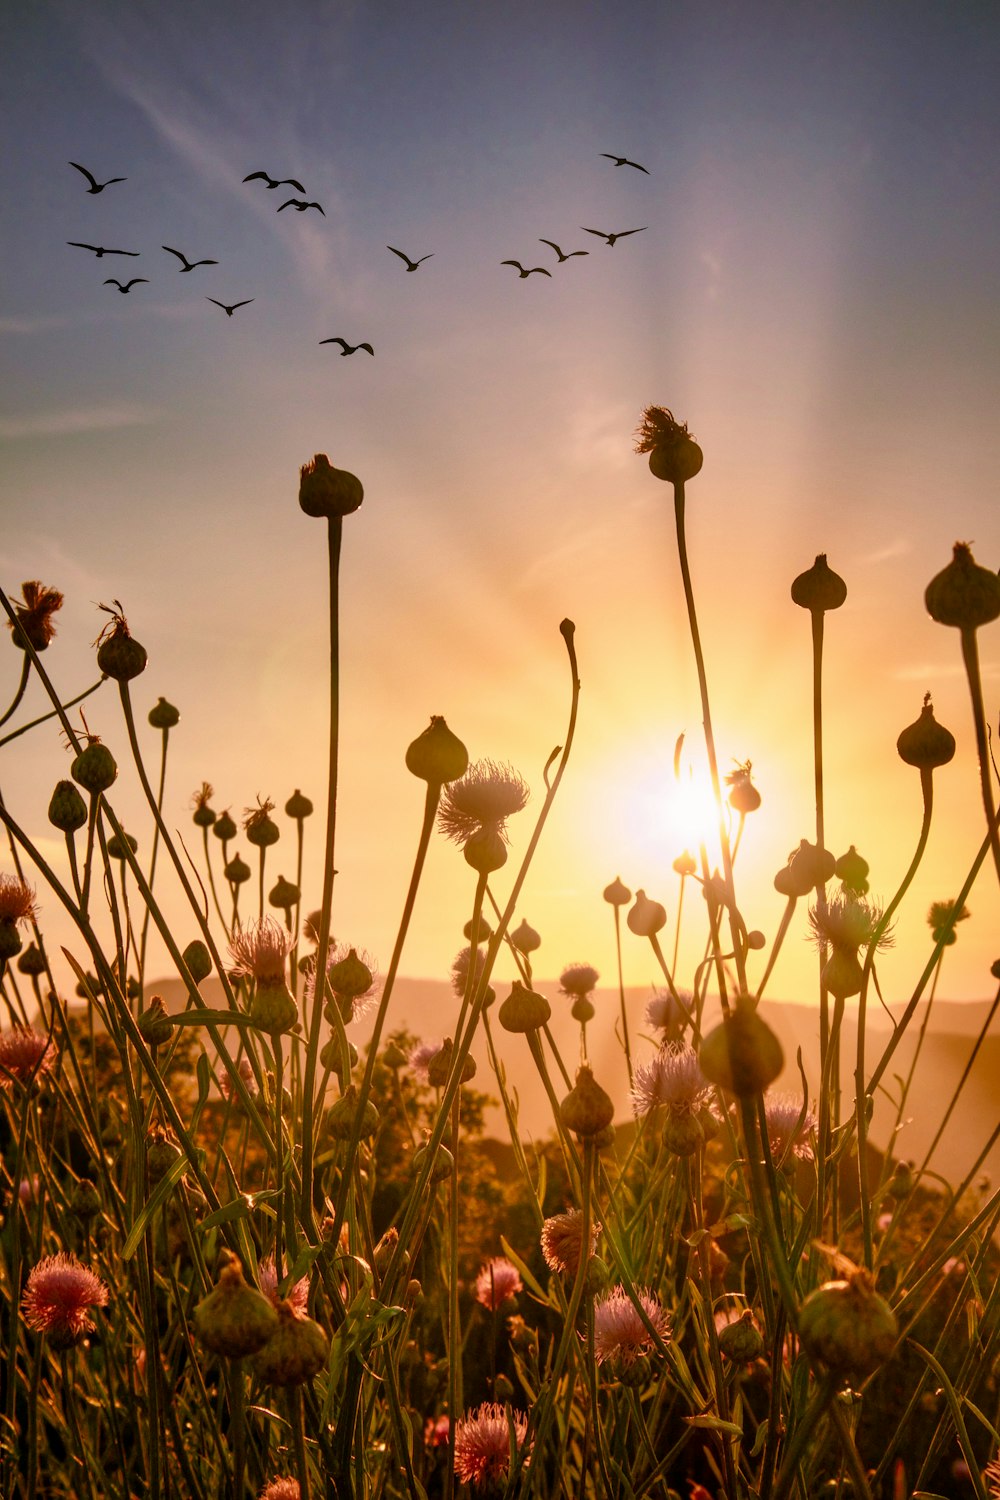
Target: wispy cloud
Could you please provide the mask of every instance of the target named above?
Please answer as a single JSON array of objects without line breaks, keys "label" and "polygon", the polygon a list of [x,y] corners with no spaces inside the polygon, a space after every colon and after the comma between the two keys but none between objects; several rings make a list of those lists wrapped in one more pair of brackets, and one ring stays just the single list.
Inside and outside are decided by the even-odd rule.
[{"label": "wispy cloud", "polygon": [[11,440],[16,439],[56,436],[71,436],[151,424],[159,419],[160,413],[156,409],[125,403],[111,403],[104,406],[70,408],[66,410],[0,418],[0,437]]},{"label": "wispy cloud", "polygon": [[885,546],[870,553],[861,556],[859,560],[862,565],[876,565],[909,554],[913,549],[911,540],[904,537],[899,537],[892,540]]},{"label": "wispy cloud", "polygon": [[66,317],[55,315],[34,317],[28,316],[12,316],[0,318],[0,334],[23,335],[28,336],[66,326],[73,320]]}]

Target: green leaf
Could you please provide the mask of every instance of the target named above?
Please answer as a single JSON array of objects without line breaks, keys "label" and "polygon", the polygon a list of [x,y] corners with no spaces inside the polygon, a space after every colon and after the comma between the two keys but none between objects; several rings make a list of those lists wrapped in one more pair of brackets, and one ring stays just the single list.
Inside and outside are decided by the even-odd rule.
[{"label": "green leaf", "polygon": [[523,1260],[516,1253],[509,1244],[505,1237],[501,1236],[501,1245],[505,1255],[517,1269],[524,1283],[540,1300],[547,1301],[547,1295]]},{"label": "green leaf", "polygon": [[735,1437],[742,1438],[743,1434],[743,1429],[735,1423],[723,1420],[708,1413],[684,1417],[683,1421],[693,1427],[723,1432]]},{"label": "green leaf", "polygon": [[249,1218],[252,1207],[251,1203],[244,1197],[240,1197],[229,1202],[199,1221],[199,1228],[204,1231],[226,1223],[231,1223],[236,1220]]},{"label": "green leaf", "polygon": [[765,1418],[761,1422],[758,1427],[752,1449],[750,1451],[750,1458],[756,1458],[760,1454],[766,1441],[769,1425],[769,1419]]},{"label": "green leaf", "polygon": [[248,1014],[238,1010],[220,1010],[197,1008],[178,1013],[170,1017],[174,1027],[193,1025],[213,1025],[220,1026],[233,1024],[247,1028],[253,1024]]},{"label": "green leaf", "polygon": [[127,1261],[134,1255],[154,1215],[166,1202],[177,1183],[188,1169],[190,1164],[186,1155],[182,1154],[159,1182],[133,1224],[121,1252],[122,1258]]},{"label": "green leaf", "polygon": [[965,1425],[959,1398],[944,1368],[933,1354],[913,1339],[908,1339],[908,1343],[930,1366],[939,1380],[954,1423],[960,1447],[970,1472],[970,1477],[978,1500],[990,1500],[983,1482],[979,1464]]}]

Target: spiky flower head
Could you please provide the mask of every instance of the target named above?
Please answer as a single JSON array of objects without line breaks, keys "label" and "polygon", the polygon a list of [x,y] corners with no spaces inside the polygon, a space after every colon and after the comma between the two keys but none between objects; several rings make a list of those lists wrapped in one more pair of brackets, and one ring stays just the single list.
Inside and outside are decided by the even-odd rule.
[{"label": "spiky flower head", "polygon": [[408,1064],[411,1070],[420,1081],[425,1083],[429,1082],[428,1071],[428,1065],[442,1051],[443,1039],[430,1039],[416,1044],[410,1051],[408,1055]]},{"label": "spiky flower head", "polygon": [[475,1299],[490,1311],[498,1311],[506,1301],[511,1300],[523,1289],[523,1284],[518,1270],[510,1260],[504,1257],[494,1257],[483,1266],[477,1277],[475,1285]]},{"label": "spiky flower head", "polygon": [[646,1024],[663,1033],[662,1042],[675,1042],[680,1040],[686,1020],[684,1005],[690,1013],[694,1005],[694,998],[691,992],[686,990],[678,990],[678,996],[683,1005],[679,1004],[669,989],[654,991],[646,1006],[645,1017]]},{"label": "spiky flower head", "polygon": [[284,980],[285,962],[292,946],[292,936],[272,918],[266,916],[262,921],[251,920],[244,926],[237,925],[234,929],[229,947],[234,972],[246,977],[252,977],[262,986],[281,984]]},{"label": "spiky flower head", "polygon": [[764,1106],[770,1152],[776,1163],[787,1156],[807,1161],[813,1160],[818,1120],[811,1106],[804,1107],[803,1100],[788,1092],[768,1091],[764,1097]]},{"label": "spiky flower head", "polygon": [[276,804],[269,799],[262,799],[258,796],[256,807],[244,809],[242,825],[250,843],[259,848],[267,847],[280,839],[280,830],[270,815]]},{"label": "spiky flower head", "polygon": [[456,1422],[455,1445],[455,1473],[459,1481],[477,1486],[494,1485],[506,1477],[509,1471],[512,1434],[515,1453],[522,1448],[527,1438],[527,1418],[505,1405],[493,1402],[481,1405]]},{"label": "spiky flower head", "polygon": [[193,820],[198,827],[211,827],[216,821],[217,813],[208,805],[214,793],[213,788],[206,780],[192,796],[191,803],[193,810]]},{"label": "spiky flower head", "polygon": [[734,810],[744,815],[758,809],[761,804],[761,794],[752,782],[752,765],[750,760],[737,764],[736,768],[725,776],[726,785],[730,788],[727,800]]},{"label": "spiky flower head", "polygon": [[446,836],[463,845],[476,835],[487,830],[506,838],[506,819],[526,806],[529,796],[529,789],[523,779],[508,765],[485,759],[473,764],[462,778],[446,785],[442,794],[438,817],[439,826]]},{"label": "spiky flower head", "polygon": [[597,1300],[594,1307],[594,1352],[597,1363],[611,1362],[616,1369],[623,1370],[634,1364],[640,1357],[655,1350],[658,1342],[666,1342],[670,1335],[670,1324],[668,1315],[655,1296],[646,1289],[636,1289],[637,1300],[646,1315],[646,1321],[622,1287],[618,1286]]},{"label": "spiky flower head", "polygon": [[[343,1021],[347,1024],[365,1015],[373,1005],[381,984],[376,959],[365,949],[358,949],[346,943],[337,943],[330,937],[327,958],[327,986],[336,997]],[[307,1003],[311,1002],[316,989],[315,962],[314,958],[305,972],[304,996]]]},{"label": "spiky flower head", "polygon": [[38,910],[34,890],[16,875],[0,874],[0,921],[13,924],[30,922],[36,918]]},{"label": "spiky flower head", "polygon": [[[819,946],[826,944],[847,953],[856,954],[859,948],[871,942],[882,916],[882,907],[873,901],[847,890],[843,895],[832,898],[827,902],[825,911],[818,906],[810,908],[809,919],[814,939]],[[879,939],[878,946],[880,950],[892,945],[893,939],[890,932],[884,932]]]},{"label": "spiky flower head", "polygon": [[[548,1217],[543,1223],[540,1239],[542,1254],[547,1266],[552,1270],[565,1275],[575,1276],[578,1269],[583,1248],[584,1214],[573,1207],[564,1212]],[[588,1258],[595,1254],[602,1225],[598,1222],[592,1221]]]},{"label": "spiky flower head", "polygon": [[1000,1457],[996,1457],[988,1464],[984,1472],[984,1477],[990,1486],[989,1493],[991,1500],[1000,1500]]},{"label": "spiky flower head", "polygon": [[[256,1097],[259,1091],[250,1061],[247,1057],[242,1057],[236,1065],[236,1069],[250,1097]],[[233,1101],[239,1098],[236,1085],[230,1073],[226,1068],[222,1066],[216,1074],[216,1080],[221,1093],[226,1101]]]},{"label": "spiky flower head", "polygon": [[61,1252],[37,1262],[29,1274],[21,1305],[25,1321],[32,1330],[45,1334],[54,1348],[67,1349],[79,1343],[95,1326],[90,1314],[90,1308],[107,1306],[109,1298],[108,1289],[101,1279],[69,1253]]},{"label": "spiky flower head", "polygon": [[26,1084],[50,1068],[55,1056],[55,1050],[49,1038],[33,1028],[16,1026],[9,1031],[0,1033],[0,1087],[8,1086],[12,1078]]},{"label": "spiky flower head", "polygon": [[22,583],[22,601],[15,601],[14,607],[18,628],[8,621],[16,647],[25,650],[25,636],[37,654],[45,650],[55,635],[55,628],[52,622],[52,615],[62,607],[64,600],[61,592],[46,587],[36,579]]},{"label": "spiky flower head", "polygon": [[465,947],[456,954],[451,966],[451,982],[453,990],[458,996],[464,996],[469,985],[470,970],[474,970],[472,993],[479,987],[486,965],[486,956],[480,948]]},{"label": "spiky flower head", "polygon": [[560,977],[560,989],[563,994],[575,998],[584,998],[590,996],[600,977],[596,969],[586,964],[573,964],[564,969]]},{"label": "spiky flower head", "polygon": [[[260,1262],[258,1268],[258,1279],[261,1292],[269,1299],[276,1308],[281,1300],[278,1291],[278,1280],[275,1257],[271,1255]],[[301,1278],[294,1283],[287,1295],[287,1300],[297,1314],[306,1315],[309,1292],[308,1278]]]},{"label": "spiky flower head", "polygon": [[711,1098],[712,1088],[702,1071],[697,1054],[689,1046],[673,1043],[662,1046],[652,1061],[636,1065],[632,1090],[633,1109],[637,1116],[645,1115],[661,1105],[674,1115],[689,1114],[696,1111]]},{"label": "spiky flower head", "polygon": [[956,942],[955,924],[968,919],[971,914],[963,904],[959,909],[954,902],[933,902],[926,917],[936,944],[951,945]]},{"label": "spiky flower head", "polygon": [[279,1477],[269,1482],[259,1494],[258,1500],[300,1500],[301,1494],[299,1481],[289,1477]]}]

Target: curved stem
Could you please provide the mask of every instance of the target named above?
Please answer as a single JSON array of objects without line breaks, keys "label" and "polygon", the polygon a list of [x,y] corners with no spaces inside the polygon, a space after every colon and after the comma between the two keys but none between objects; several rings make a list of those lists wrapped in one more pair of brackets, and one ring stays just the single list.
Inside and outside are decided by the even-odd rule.
[{"label": "curved stem", "polygon": [[0,726],[7,722],[16,710],[22,700],[30,674],[31,664],[31,658],[26,653],[23,658],[21,675],[15,695],[10,705],[0,718]]},{"label": "curved stem", "polygon": [[81,702],[96,691],[107,679],[102,676],[97,682],[64,704],[60,704],[58,709],[54,709],[22,726],[0,739],[0,748],[18,738],[32,729],[54,717],[64,714],[69,709]]},{"label": "curved stem", "polygon": [[981,790],[991,849],[998,880],[1000,882],[1000,833],[997,826],[997,816],[992,784],[987,732],[976,633],[974,629],[962,629],[961,634],[962,653],[971,694]]}]

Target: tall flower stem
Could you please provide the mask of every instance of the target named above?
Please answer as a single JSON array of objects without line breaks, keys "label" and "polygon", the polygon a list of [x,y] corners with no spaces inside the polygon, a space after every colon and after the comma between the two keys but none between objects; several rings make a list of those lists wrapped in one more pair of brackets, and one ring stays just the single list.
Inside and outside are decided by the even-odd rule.
[{"label": "tall flower stem", "polygon": [[30,674],[31,666],[31,658],[26,653],[23,657],[20,679],[12,702],[0,718],[0,726],[7,722],[12,716],[22,700]]},{"label": "tall flower stem", "polygon": [[65,703],[60,705],[58,710],[54,709],[23,725],[0,739],[0,749],[21,736],[57,715],[60,711],[64,713],[81,702],[99,689],[107,679],[102,676],[98,681]]},{"label": "tall flower stem", "polygon": [[333,891],[339,751],[339,572],[343,517],[336,515],[328,517],[329,625],[330,658],[329,681],[329,726],[326,835],[324,848],[323,885],[319,938],[316,956],[316,994],[310,1023],[303,1078],[301,1197],[300,1215],[304,1229],[314,1227],[313,1207],[315,1083],[321,1036],[322,1008],[321,1000],[329,955]]},{"label": "tall flower stem", "polygon": [[964,627],[961,631],[962,654],[970,689],[982,796],[992,854],[998,881],[1000,881],[1000,831],[998,831],[996,807],[993,792],[987,725],[985,715],[976,630]]},{"label": "tall flower stem", "polygon": [[[169,734],[169,728],[165,726],[161,730],[162,737],[160,771],[156,800],[157,809],[162,818],[162,811],[164,794]],[[149,907],[145,908],[142,924],[139,949],[139,976],[141,985],[145,985],[145,959],[150,918]],[[154,884],[157,855],[160,837],[159,822],[154,824],[154,831],[148,879],[148,883],[151,890]]]},{"label": "tall flower stem", "polygon": [[[615,930],[616,960],[622,1028],[622,1036],[628,1072],[630,1089],[633,1082],[633,1066],[627,1018],[622,962],[620,920],[620,907],[616,904],[613,908]],[[675,942],[674,966],[676,970],[676,944]],[[678,911],[678,935],[680,917]]]}]

